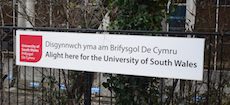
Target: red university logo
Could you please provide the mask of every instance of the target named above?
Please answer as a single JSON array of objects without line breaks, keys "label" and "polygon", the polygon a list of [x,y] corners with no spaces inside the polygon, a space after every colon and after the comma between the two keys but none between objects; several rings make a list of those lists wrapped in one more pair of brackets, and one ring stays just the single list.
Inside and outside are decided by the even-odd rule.
[{"label": "red university logo", "polygon": [[37,62],[41,59],[42,53],[42,36],[25,35],[20,35],[20,61],[25,62]]}]

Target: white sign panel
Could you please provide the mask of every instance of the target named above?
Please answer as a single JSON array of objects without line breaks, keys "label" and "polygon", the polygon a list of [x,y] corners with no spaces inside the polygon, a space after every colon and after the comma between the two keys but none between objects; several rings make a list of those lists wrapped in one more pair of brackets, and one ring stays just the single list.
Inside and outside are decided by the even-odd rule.
[{"label": "white sign panel", "polygon": [[200,38],[187,38],[165,37],[143,36],[121,35],[102,34],[82,33],[49,32],[39,31],[16,31],[16,64],[18,65],[40,67],[55,68],[75,70],[79,70],[97,72],[114,73],[121,74],[134,75],[155,77],[172,78],[194,80],[202,80],[203,74],[204,50],[204,39]]}]

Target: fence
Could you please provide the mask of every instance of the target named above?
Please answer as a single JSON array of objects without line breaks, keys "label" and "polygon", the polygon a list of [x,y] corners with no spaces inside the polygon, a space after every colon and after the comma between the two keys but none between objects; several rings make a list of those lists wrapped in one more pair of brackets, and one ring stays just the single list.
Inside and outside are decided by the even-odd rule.
[{"label": "fence", "polygon": [[[109,31],[90,29],[75,29],[53,28],[45,28],[39,27],[35,28],[13,27],[0,27],[1,48],[0,49],[1,53],[0,60],[1,58],[0,69],[0,105],[52,105],[56,104],[63,105],[67,104],[70,105],[80,104],[89,105],[112,105],[117,103],[114,97],[116,94],[112,91],[102,86],[102,83],[105,82],[108,77],[104,76],[106,74],[80,71],[76,71],[48,68],[43,68],[19,66],[15,65],[15,31],[18,30],[52,31],[63,32],[90,33],[105,33],[115,34],[143,35],[154,36],[177,37],[197,37],[206,39],[205,44],[204,80],[202,81],[193,81],[173,79],[157,78],[160,84],[158,90],[160,94],[158,97],[158,104],[164,105],[185,104],[201,104],[212,105],[230,104],[229,97],[230,99],[230,75],[229,71],[230,65],[230,57],[229,53],[230,49],[230,40],[229,33],[212,33],[208,32],[204,33],[200,32],[161,32],[145,31],[123,30]],[[149,101],[149,105],[156,104]]]}]

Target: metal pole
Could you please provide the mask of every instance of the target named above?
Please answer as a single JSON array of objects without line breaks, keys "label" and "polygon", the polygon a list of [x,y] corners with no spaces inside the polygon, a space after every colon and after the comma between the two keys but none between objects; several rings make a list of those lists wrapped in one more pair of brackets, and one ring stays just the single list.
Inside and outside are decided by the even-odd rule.
[{"label": "metal pole", "polygon": [[52,14],[53,10],[52,6],[53,6],[52,0],[49,0],[50,4],[49,2],[49,24],[51,28],[52,26],[53,22],[52,24],[52,19],[53,15]]},{"label": "metal pole", "polygon": [[[4,97],[3,92],[3,88],[4,90],[3,85],[3,79],[4,81],[3,74],[3,63],[2,62],[3,58],[4,57],[0,56],[1,60],[0,58],[0,67],[1,65],[0,72],[0,93],[1,91],[0,96],[0,105],[3,105],[3,95]],[[1,43],[0,49],[2,53],[2,48],[3,44],[2,40],[0,40],[0,45]],[[0,33],[1,31],[0,39],[2,39],[3,31],[3,29],[1,29]]]},{"label": "metal pole", "polygon": [[163,105],[163,95],[164,93],[163,92],[164,80],[165,79],[161,78],[160,85],[160,105]]},{"label": "metal pole", "polygon": [[91,105],[91,91],[92,77],[93,73],[87,72],[85,72],[85,82],[86,90],[84,94],[84,105]]},{"label": "metal pole", "polygon": [[66,14],[67,20],[66,25],[68,29],[70,27],[69,22],[69,6],[70,8],[69,4],[69,0],[67,0],[67,3],[66,8],[67,6]]},{"label": "metal pole", "polygon": [[221,105],[222,103],[222,94],[223,90],[221,89],[223,89],[222,84],[222,70],[224,70],[223,59],[223,34],[221,37],[221,47],[220,51],[221,49],[220,54],[220,68],[219,81],[219,89],[218,87],[219,93],[219,98],[218,96],[219,100],[218,104]]},{"label": "metal pole", "polygon": [[[214,62],[213,60],[214,63],[213,68],[214,72],[217,70],[217,57],[218,53],[217,49],[218,43],[218,35],[215,35],[215,37],[214,41],[215,39],[214,44],[215,49],[214,52],[215,50],[214,55],[214,60],[213,58]],[[215,27],[215,32],[218,32],[219,26],[218,27],[219,23],[219,0],[217,0],[216,3],[216,17],[215,24],[216,22]],[[210,78],[214,77],[216,76],[210,76],[212,77]],[[214,75],[214,73],[212,73],[212,75]]]},{"label": "metal pole", "polygon": [[211,54],[212,48],[211,50],[212,45],[211,47],[212,36],[208,37],[210,38],[209,41],[209,47],[208,51],[209,49],[208,53],[209,57],[208,55],[208,62],[209,60],[208,66],[207,79],[207,92],[206,101],[206,105],[209,105],[209,98],[210,92],[209,94],[210,90],[210,74],[211,62],[212,52]]}]

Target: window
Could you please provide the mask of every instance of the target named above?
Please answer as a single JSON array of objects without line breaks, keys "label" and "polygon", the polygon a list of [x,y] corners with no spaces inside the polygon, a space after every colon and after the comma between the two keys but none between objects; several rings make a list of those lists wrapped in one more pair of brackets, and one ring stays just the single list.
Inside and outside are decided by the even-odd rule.
[{"label": "window", "polygon": [[[169,31],[184,31],[185,29],[185,24],[186,8],[186,3],[183,2],[186,0],[176,0],[181,2],[176,2],[175,6],[175,10],[173,11],[168,11],[170,12],[169,23]],[[170,10],[172,10],[171,8]],[[184,3],[181,3],[182,2]]]}]

